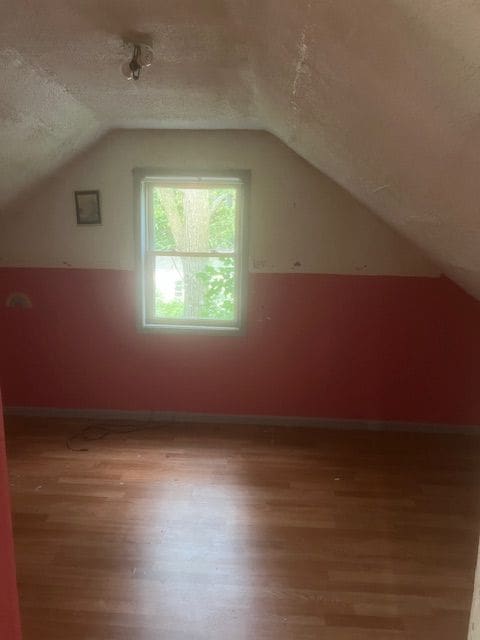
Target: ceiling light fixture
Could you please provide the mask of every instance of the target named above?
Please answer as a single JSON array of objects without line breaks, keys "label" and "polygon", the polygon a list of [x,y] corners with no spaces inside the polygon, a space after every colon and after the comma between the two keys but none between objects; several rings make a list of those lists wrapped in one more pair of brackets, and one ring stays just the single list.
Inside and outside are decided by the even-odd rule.
[{"label": "ceiling light fixture", "polygon": [[122,74],[129,80],[138,80],[143,67],[148,67],[152,64],[153,58],[153,51],[151,45],[144,43],[133,43],[133,54],[131,59],[129,62],[125,62],[122,66]]}]

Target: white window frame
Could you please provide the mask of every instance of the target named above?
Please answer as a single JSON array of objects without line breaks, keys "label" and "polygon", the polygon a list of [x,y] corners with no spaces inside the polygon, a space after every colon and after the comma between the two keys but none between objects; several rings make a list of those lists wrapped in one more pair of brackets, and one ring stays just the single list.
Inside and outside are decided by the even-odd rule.
[{"label": "white window frame", "polygon": [[[247,219],[250,185],[250,171],[223,171],[207,172],[142,168],[134,169],[135,227],[136,262],[138,301],[138,328],[143,331],[150,331],[184,333],[206,333],[218,335],[241,335],[245,332],[246,309],[246,294],[248,270]],[[199,252],[156,251],[149,243],[152,237],[148,230],[151,223],[151,209],[149,201],[150,190],[154,185],[169,186],[188,186],[198,188],[226,187],[235,188],[237,192],[236,205],[236,222],[235,247],[233,252]],[[162,319],[154,318],[153,309],[153,270],[152,265],[156,255],[162,256],[223,257],[233,257],[236,264],[236,280],[235,284],[236,316],[232,321],[209,319]]]}]

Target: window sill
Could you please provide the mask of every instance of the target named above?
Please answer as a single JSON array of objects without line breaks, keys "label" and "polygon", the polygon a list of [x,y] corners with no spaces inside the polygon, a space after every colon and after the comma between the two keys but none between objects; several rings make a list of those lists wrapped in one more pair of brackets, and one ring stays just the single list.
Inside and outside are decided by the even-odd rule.
[{"label": "window sill", "polygon": [[245,329],[242,327],[215,326],[193,325],[184,325],[145,323],[139,327],[140,332],[147,333],[181,334],[198,335],[227,336],[233,337],[245,335]]}]

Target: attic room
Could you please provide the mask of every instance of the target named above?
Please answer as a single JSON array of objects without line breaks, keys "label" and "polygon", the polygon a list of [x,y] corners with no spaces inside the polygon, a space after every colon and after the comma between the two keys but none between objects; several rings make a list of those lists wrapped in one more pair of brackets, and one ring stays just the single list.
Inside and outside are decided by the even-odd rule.
[{"label": "attic room", "polygon": [[466,0],[137,0],[19,0],[2,6],[0,66],[0,546],[0,640],[475,640],[480,639],[480,576],[475,579],[480,523],[480,193],[478,148],[480,141],[480,5]]}]

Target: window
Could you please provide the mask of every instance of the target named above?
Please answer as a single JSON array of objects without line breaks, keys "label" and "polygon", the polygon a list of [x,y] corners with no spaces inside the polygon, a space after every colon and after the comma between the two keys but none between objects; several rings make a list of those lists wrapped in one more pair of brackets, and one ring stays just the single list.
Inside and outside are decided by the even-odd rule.
[{"label": "window", "polygon": [[248,172],[209,175],[169,173],[155,171],[135,170],[136,191],[138,200],[137,234],[141,324],[142,328],[224,333],[239,333],[243,324],[245,291],[246,261],[245,205],[248,191]]}]

